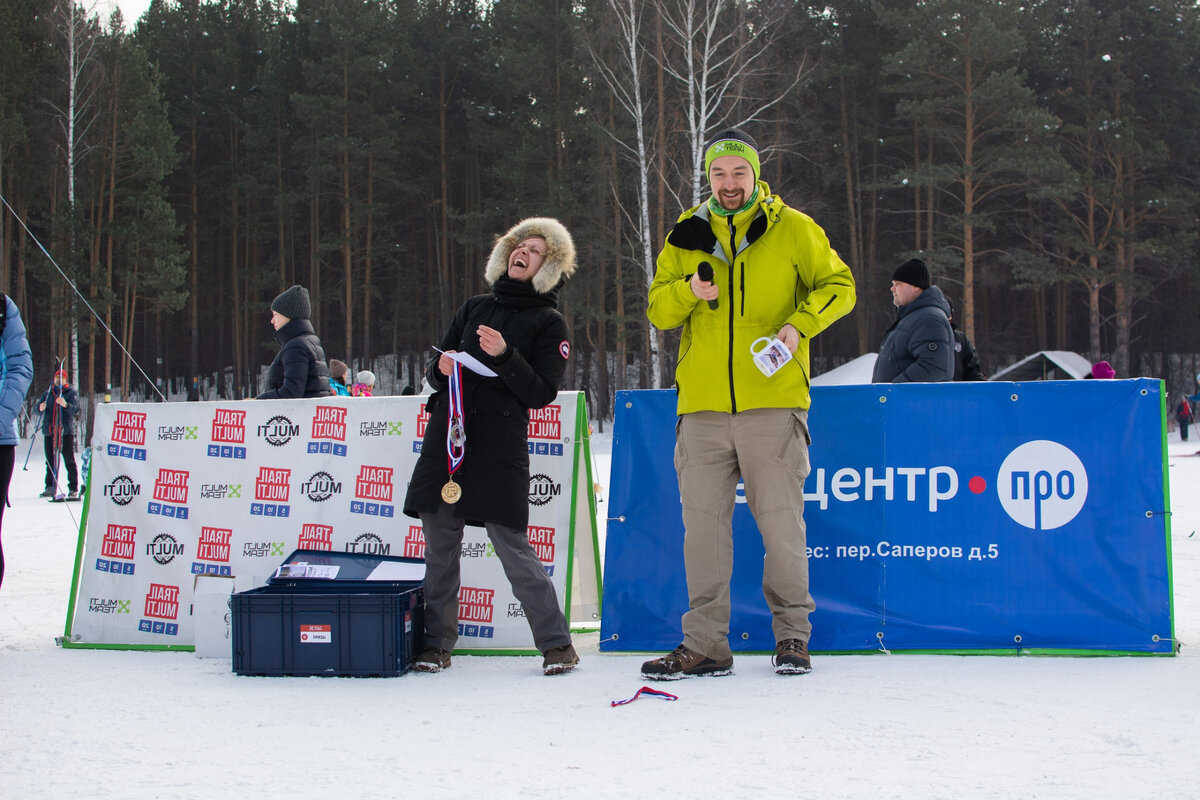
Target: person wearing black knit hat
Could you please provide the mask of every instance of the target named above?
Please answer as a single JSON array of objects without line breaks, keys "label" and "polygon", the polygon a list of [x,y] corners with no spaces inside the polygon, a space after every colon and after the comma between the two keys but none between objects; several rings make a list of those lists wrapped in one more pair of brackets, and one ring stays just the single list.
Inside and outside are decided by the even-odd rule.
[{"label": "person wearing black knit hat", "polygon": [[649,292],[647,317],[659,330],[683,329],[675,371],[678,421],[675,459],[685,532],[683,554],[690,607],[681,619],[682,643],[670,653],[643,663],[641,675],[651,680],[730,675],[734,659],[729,642],[732,520],[739,481],[745,481],[745,496],[764,542],[763,593],[771,612],[775,649],[773,667],[779,675],[801,675],[812,670],[808,647],[814,603],[809,588],[803,487],[808,471],[809,346],[813,338],[854,307],[856,295],[854,277],[816,221],[789,206],[763,181],[758,144],[745,130],[729,129],[714,134],[705,147],[703,164],[712,195],[705,202],[684,212],[667,236]]},{"label": "person wearing black knit hat", "polygon": [[271,306],[271,324],[276,331],[275,337],[282,347],[268,369],[265,390],[258,395],[257,399],[305,398],[331,396],[330,373],[323,349],[311,323],[311,303],[309,293],[303,286],[294,285],[273,299]]},{"label": "person wearing black knit hat", "polygon": [[303,286],[294,285],[273,299],[271,310],[290,320],[309,320],[311,316],[311,306],[309,292]]},{"label": "person wearing black knit hat", "polygon": [[873,371],[872,381],[876,383],[939,382],[952,380],[954,372],[954,336],[949,320],[951,309],[939,286],[931,285],[930,273],[923,260],[911,258],[895,270],[892,276],[891,291],[896,309],[896,320],[885,333]]}]

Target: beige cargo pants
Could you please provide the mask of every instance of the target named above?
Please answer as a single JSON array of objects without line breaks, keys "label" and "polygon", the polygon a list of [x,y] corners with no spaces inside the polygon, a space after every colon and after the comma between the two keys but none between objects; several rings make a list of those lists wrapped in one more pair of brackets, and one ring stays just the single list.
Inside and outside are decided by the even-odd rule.
[{"label": "beige cargo pants", "polygon": [[684,556],[690,609],[682,617],[683,645],[716,660],[729,659],[730,582],[733,565],[732,519],[739,480],[744,480],[746,500],[764,542],[763,593],[772,614],[776,642],[793,638],[808,641],[811,630],[809,616],[816,606],[809,592],[806,528],[803,519],[803,484],[809,472],[807,411],[797,408],[751,410],[737,413],[697,412],[684,415],[678,419],[675,459],[685,526]]}]

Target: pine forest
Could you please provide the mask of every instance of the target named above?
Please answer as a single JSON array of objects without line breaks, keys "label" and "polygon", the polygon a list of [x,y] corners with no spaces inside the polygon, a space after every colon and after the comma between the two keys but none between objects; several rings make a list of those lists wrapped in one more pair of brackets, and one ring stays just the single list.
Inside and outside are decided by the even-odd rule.
[{"label": "pine forest", "polygon": [[560,307],[572,330],[573,353],[564,388],[585,390],[593,419],[611,419],[614,390],[671,386],[678,332],[657,333],[645,320],[646,293],[664,237],[681,212],[708,197],[701,159],[706,138],[732,125],[750,132],[763,152],[762,178],[788,203],[815,218],[857,278],[856,310],[813,341],[814,375],[876,349],[891,320],[890,273],[907,258],[922,257],[955,307],[954,321],[974,341],[988,374],[1038,350],[1068,350],[1113,363],[1118,376],[1161,376],[1171,392],[1196,390],[1200,321],[1200,8],[1194,0],[836,0],[820,4],[769,0],[156,0],[136,22],[67,0],[2,0],[0,18],[0,288],[15,300],[29,329],[39,390],[62,361],[84,398],[138,399],[251,397],[278,347],[268,323],[271,298],[294,283],[307,286],[326,356],[390,376],[385,395],[419,383],[421,370],[458,304],[484,290],[484,262],[496,237],[525,216],[554,216],[570,229],[579,252],[579,271],[562,293]]}]

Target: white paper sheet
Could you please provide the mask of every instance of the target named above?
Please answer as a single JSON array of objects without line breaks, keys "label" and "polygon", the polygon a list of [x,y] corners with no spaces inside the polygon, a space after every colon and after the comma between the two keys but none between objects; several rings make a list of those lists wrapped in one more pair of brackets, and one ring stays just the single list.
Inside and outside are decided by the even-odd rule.
[{"label": "white paper sheet", "polygon": [[422,582],[425,576],[425,566],[424,562],[413,563],[384,561],[378,564],[367,577],[366,581]]},{"label": "white paper sheet", "polygon": [[274,574],[276,578],[302,578],[335,579],[341,567],[335,565],[322,565],[302,563],[290,563],[279,566]]},{"label": "white paper sheet", "polygon": [[433,346],[434,350],[447,356],[474,372],[486,377],[496,377],[498,374],[468,353],[464,352],[456,352],[448,353]]}]

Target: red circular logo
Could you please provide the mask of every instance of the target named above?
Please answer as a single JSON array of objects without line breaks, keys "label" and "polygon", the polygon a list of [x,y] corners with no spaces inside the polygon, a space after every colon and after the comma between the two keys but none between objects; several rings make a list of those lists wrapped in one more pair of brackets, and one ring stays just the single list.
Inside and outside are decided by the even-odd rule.
[{"label": "red circular logo", "polygon": [[568,359],[570,354],[570,345],[567,340],[563,340],[559,346],[560,353],[564,359]]}]

